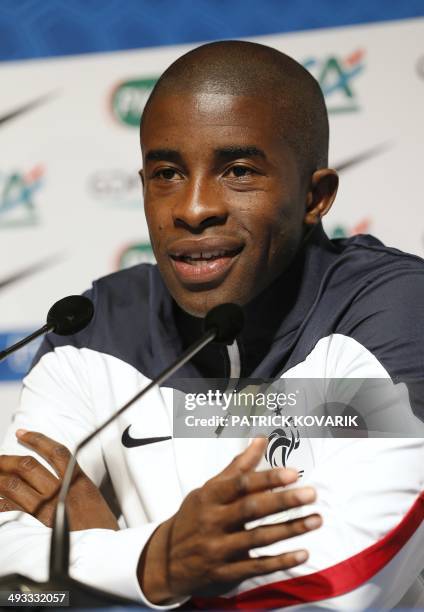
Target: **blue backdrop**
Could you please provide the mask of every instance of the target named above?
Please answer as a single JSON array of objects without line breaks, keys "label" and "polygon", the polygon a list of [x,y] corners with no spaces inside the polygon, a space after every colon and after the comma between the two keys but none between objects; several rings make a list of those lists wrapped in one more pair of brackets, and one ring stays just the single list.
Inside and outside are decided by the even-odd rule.
[{"label": "blue backdrop", "polygon": [[0,0],[0,60],[6,60],[108,51],[172,44],[191,43],[215,39],[252,36],[300,30],[424,16],[424,0],[359,0],[348,2],[337,0],[92,0]]}]

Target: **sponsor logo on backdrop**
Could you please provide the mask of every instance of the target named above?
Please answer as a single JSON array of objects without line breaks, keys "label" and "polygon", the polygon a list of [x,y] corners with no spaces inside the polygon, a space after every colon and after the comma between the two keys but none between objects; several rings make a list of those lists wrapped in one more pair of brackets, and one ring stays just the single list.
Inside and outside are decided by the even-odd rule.
[{"label": "sponsor logo on backdrop", "polygon": [[141,112],[158,78],[145,78],[143,79],[134,79],[125,81],[120,83],[114,88],[111,98],[112,111],[115,118],[122,124],[132,127],[138,127],[140,122]]},{"label": "sponsor logo on backdrop", "polygon": [[328,110],[329,113],[337,113],[357,111],[360,107],[354,87],[354,83],[356,79],[364,70],[364,50],[359,49],[345,57],[341,57],[337,55],[331,55],[324,58],[311,57],[304,62],[304,66],[313,74],[318,81],[325,96]]},{"label": "sponsor logo on backdrop", "polygon": [[0,291],[13,285],[17,282],[30,278],[35,274],[53,265],[60,263],[61,259],[63,259],[63,254],[59,253],[54,254],[34,262],[34,258],[29,255],[32,260],[30,264],[4,276],[0,277]]},{"label": "sponsor logo on backdrop", "polygon": [[0,229],[4,228],[28,226],[38,223],[39,219],[35,198],[36,194],[43,185],[44,168],[40,165],[37,165],[30,170],[25,172],[17,171],[9,173],[0,172]]},{"label": "sponsor logo on backdrop", "polygon": [[125,246],[118,255],[117,260],[116,269],[122,269],[143,263],[156,263],[155,257],[152,250],[150,243],[146,242],[144,243],[135,243]]},{"label": "sponsor logo on backdrop", "polygon": [[[7,382],[18,381],[22,379],[28,371],[35,355],[43,339],[39,338],[22,348],[17,352],[9,356],[0,363],[0,382]],[[0,351],[12,345],[21,339],[32,333],[34,330],[23,329],[16,331],[0,332]]]},{"label": "sponsor logo on backdrop", "polygon": [[344,224],[337,224],[327,229],[328,236],[333,239],[340,238],[344,238],[360,234],[370,233],[371,223],[371,219],[367,218],[361,220],[355,225],[351,227]]},{"label": "sponsor logo on backdrop", "polygon": [[[309,57],[302,63],[317,79],[324,93],[329,113],[336,113],[357,111],[360,107],[353,85],[354,81],[364,69],[364,50],[360,49],[344,57],[335,54],[324,57]],[[113,115],[118,122],[125,125],[138,128],[142,112],[146,102],[153,88],[159,77],[151,78],[135,78],[121,82],[112,90],[111,105]]]},{"label": "sponsor logo on backdrop", "polygon": [[364,150],[359,153],[353,155],[335,164],[335,168],[339,173],[343,171],[344,172],[353,168],[364,162],[369,160],[389,150],[394,144],[387,142],[386,143],[382,143],[371,148]]},{"label": "sponsor logo on backdrop", "polygon": [[54,95],[51,93],[49,93],[32,100],[24,104],[18,106],[0,115],[0,126],[32,110],[41,105],[50,99]]},{"label": "sponsor logo on backdrop", "polygon": [[107,205],[136,208],[141,207],[142,199],[142,187],[140,177],[137,171],[132,172],[120,169],[106,169],[97,171],[90,176],[88,180],[88,188],[90,193],[99,201]]}]

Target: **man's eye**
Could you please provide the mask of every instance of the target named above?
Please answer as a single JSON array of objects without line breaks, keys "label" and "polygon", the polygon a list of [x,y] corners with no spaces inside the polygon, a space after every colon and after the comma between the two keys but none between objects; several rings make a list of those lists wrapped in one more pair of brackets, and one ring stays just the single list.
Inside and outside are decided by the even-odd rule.
[{"label": "man's eye", "polygon": [[175,169],[171,168],[163,168],[154,173],[154,178],[161,178],[165,180],[171,180],[180,178],[180,175]]},{"label": "man's eye", "polygon": [[246,166],[240,165],[235,165],[237,166],[233,166],[227,170],[227,175],[229,175],[233,177],[240,178],[254,174],[256,172],[251,168]]}]

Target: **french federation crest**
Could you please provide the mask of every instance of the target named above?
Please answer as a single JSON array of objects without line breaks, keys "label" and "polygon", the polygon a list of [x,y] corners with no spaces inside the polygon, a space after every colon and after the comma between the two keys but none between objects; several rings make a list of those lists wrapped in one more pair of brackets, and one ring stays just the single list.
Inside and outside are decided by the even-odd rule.
[{"label": "french federation crest", "polygon": [[[268,438],[268,443],[265,455],[265,458],[271,467],[287,467],[287,462],[292,452],[300,447],[300,436],[297,428],[290,427],[288,431],[281,428],[276,429],[272,431]],[[299,470],[300,477],[302,476],[304,470]]]}]

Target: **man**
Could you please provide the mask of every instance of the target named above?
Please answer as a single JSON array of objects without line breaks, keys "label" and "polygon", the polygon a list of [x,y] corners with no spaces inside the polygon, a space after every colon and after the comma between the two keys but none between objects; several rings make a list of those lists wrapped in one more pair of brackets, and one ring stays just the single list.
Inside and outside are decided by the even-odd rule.
[{"label": "man", "polygon": [[[334,201],[338,182],[336,172],[328,168],[328,119],[318,84],[298,63],[273,49],[252,43],[229,41],[205,45],[181,57],[160,78],[144,110],[141,127],[145,213],[158,266],[138,266],[97,281],[89,293],[95,304],[95,318],[88,328],[72,338],[47,337],[26,380],[21,407],[6,438],[0,480],[4,524],[0,531],[0,557],[3,570],[44,576],[54,496],[71,448],[163,369],[199,336],[203,317],[214,305],[232,301],[245,307],[246,327],[231,347],[209,345],[177,375],[186,378],[364,378],[421,379],[423,362],[421,306],[424,294],[424,266],[420,259],[386,247],[370,236],[331,243],[322,230],[321,219]],[[302,440],[289,459],[295,470],[273,469],[264,460],[265,442],[217,436],[213,439],[171,439],[174,377],[113,423],[80,457],[80,471],[69,497],[72,574],[101,588],[138,598],[153,607],[173,608],[192,597],[197,606],[209,608],[280,608],[304,603],[332,609],[389,608],[411,593],[424,562],[422,438]],[[112,481],[123,518],[119,527],[98,487],[107,473]],[[282,511],[303,506],[303,517],[282,522]],[[303,470],[302,486],[294,486],[299,471]],[[244,524],[258,520],[252,530]],[[416,397],[411,408],[420,409]]]}]

